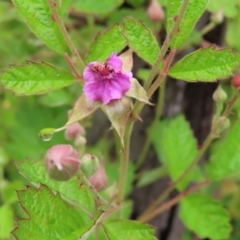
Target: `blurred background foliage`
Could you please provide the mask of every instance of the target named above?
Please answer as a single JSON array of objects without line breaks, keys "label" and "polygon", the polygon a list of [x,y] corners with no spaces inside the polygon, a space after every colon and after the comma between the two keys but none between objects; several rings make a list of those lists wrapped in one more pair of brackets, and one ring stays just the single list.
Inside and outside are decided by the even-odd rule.
[{"label": "blurred background foliage", "polygon": [[[55,144],[68,142],[64,137],[64,133],[57,133],[50,142],[43,142],[37,135],[40,129],[47,127],[60,127],[66,122],[67,112],[81,93],[81,86],[74,85],[70,87],[59,90],[43,95],[27,97],[16,97],[10,92],[0,89],[0,208],[0,240],[6,240],[11,238],[10,233],[14,226],[14,219],[25,216],[18,204],[15,190],[23,189],[26,184],[31,184],[19,174],[15,163],[28,159],[39,159],[49,147]],[[61,0],[62,10],[61,14],[67,28],[81,56],[86,56],[91,43],[99,31],[103,31],[115,23],[122,23],[124,16],[130,16],[141,21],[155,33],[162,33],[157,35],[160,44],[165,35],[165,27],[164,22],[153,22],[147,17],[146,10],[150,1],[144,0],[87,0],[83,1],[73,0]],[[52,51],[47,47],[31,32],[21,16],[17,12],[12,2],[7,0],[0,0],[0,70],[6,69],[12,64],[25,64],[27,60],[39,62],[46,61],[70,71],[65,59]],[[201,46],[203,39],[203,35],[218,25],[224,23],[226,28],[226,33],[223,37],[224,46],[232,47],[236,51],[240,51],[240,0],[211,0],[208,6],[208,10],[211,15],[211,21],[200,31],[195,30],[189,38],[184,47]],[[218,196],[230,210],[233,221],[234,229],[231,240],[240,240],[240,197],[239,184],[234,180],[227,180],[215,187],[218,191]],[[92,153],[103,154],[106,161],[112,161],[111,152],[112,147],[111,142],[103,139],[88,147]],[[146,173],[139,186],[146,185],[165,174],[157,169],[157,174],[153,175],[153,172]],[[110,182],[113,182],[119,165],[114,164],[106,164],[107,171]],[[138,69],[137,76],[144,81],[148,73],[148,68]],[[134,177],[134,167],[131,166],[128,192],[131,192],[131,183]],[[194,239],[187,230],[182,240]],[[158,0],[165,12],[167,0]],[[91,119],[82,124],[87,128],[91,128]],[[231,90],[227,85],[225,89]]]}]

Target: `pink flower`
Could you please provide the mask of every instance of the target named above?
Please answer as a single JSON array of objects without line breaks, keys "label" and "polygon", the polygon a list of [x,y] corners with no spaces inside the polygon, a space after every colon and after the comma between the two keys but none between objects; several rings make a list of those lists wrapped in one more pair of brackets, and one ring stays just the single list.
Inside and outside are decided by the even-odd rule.
[{"label": "pink flower", "polygon": [[83,93],[76,102],[67,123],[61,128],[54,130],[56,132],[68,128],[68,126],[85,118],[101,107],[108,117],[121,139],[123,139],[126,123],[132,111],[132,103],[130,97],[134,98],[144,103],[150,104],[146,91],[140,84],[137,79],[133,78],[131,70],[133,65],[132,49],[131,51],[130,49],[118,56],[114,52],[106,61],[106,63],[94,61],[95,62],[90,62],[84,70],[83,75],[85,82]]},{"label": "pink flower", "polygon": [[85,80],[85,84],[83,90],[86,97],[91,100],[96,101],[101,101],[104,105],[108,104],[112,100],[121,99],[126,92],[130,89],[131,84],[130,80],[132,77],[132,72],[124,72],[122,69],[123,63],[120,57],[119,58],[115,52],[106,61],[106,63],[100,62],[90,62],[85,69],[83,73],[83,76]]},{"label": "pink flower", "polygon": [[78,152],[70,145],[64,144],[60,144],[52,147],[48,150],[46,155],[45,166],[50,178],[60,181],[64,181],[68,180],[79,171],[80,164]]}]

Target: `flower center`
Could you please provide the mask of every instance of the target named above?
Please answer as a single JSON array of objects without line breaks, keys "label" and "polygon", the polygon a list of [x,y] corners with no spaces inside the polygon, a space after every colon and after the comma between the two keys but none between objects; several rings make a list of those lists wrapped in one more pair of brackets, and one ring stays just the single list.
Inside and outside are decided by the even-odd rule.
[{"label": "flower center", "polygon": [[92,70],[98,74],[99,76],[100,74],[101,79],[104,80],[109,80],[113,78],[114,71],[111,66],[110,66],[106,63],[98,62],[100,63],[97,63],[94,67],[93,65]]}]

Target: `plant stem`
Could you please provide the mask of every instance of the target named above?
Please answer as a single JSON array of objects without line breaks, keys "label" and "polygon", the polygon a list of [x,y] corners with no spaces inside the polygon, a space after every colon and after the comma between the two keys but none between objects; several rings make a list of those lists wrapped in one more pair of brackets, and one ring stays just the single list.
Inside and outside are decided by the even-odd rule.
[{"label": "plant stem", "polygon": [[71,39],[65,27],[63,22],[58,13],[56,8],[57,4],[57,3],[52,0],[48,0],[48,3],[51,10],[52,11],[53,19],[57,24],[69,48],[73,55],[74,56],[76,57],[76,60],[80,68],[81,73],[85,67],[85,63],[84,62],[80,56]]},{"label": "plant stem", "polygon": [[182,192],[174,198],[168,201],[157,208],[150,212],[144,216],[139,218],[138,220],[142,222],[146,222],[152,219],[158,215],[169,209],[173,206],[177,204],[181,200],[188,195],[194,192],[195,192],[201,188],[209,184],[210,182],[210,180],[206,180],[190,188],[189,189]]},{"label": "plant stem", "polygon": [[127,176],[128,166],[129,159],[129,155],[130,139],[132,131],[133,123],[132,121],[128,121],[126,127],[123,141],[124,145],[121,154],[120,172],[119,173],[120,175],[118,185],[118,189],[117,204],[119,204],[120,205],[124,198],[124,194]]},{"label": "plant stem", "polygon": [[[212,130],[204,142],[202,147],[198,152],[195,158],[191,164],[188,167],[179,177],[179,178],[170,185],[157,199],[157,200],[150,205],[150,207],[138,218],[145,218],[145,216],[155,209],[161,202],[165,200],[165,199],[169,194],[177,185],[177,184],[181,182],[184,178],[192,169],[198,162],[202,157],[205,152],[210,145],[212,141],[215,137],[215,132],[217,128],[218,123],[212,127]],[[237,90],[236,92],[233,96],[228,103],[226,108],[222,115],[223,116],[228,117],[231,112],[231,110],[239,95],[239,93]]]},{"label": "plant stem", "polygon": [[189,0],[183,0],[178,14],[175,19],[175,21],[172,28],[166,38],[163,44],[159,54],[156,61],[153,66],[153,67],[150,72],[150,74],[144,86],[145,90],[148,90],[155,76],[158,72],[159,70],[159,66],[165,55],[170,45],[171,40],[174,35],[174,34],[178,32],[181,21],[184,15],[184,14],[189,2]]},{"label": "plant stem", "polygon": [[178,178],[178,179],[169,185],[169,186],[150,206],[139,218],[145,218],[146,215],[150,212],[154,210],[161,202],[165,200],[165,199],[169,194],[177,185],[177,184],[181,182],[185,177],[192,169],[198,162],[202,157],[206,150],[210,145],[213,139],[213,137],[211,133],[210,133],[206,139],[203,145],[203,146],[198,152],[196,156],[189,166],[186,169]]},{"label": "plant stem", "polygon": [[203,36],[204,35],[213,29],[216,25],[216,23],[212,22],[211,22],[207,24],[204,28],[200,30],[200,34]]},{"label": "plant stem", "polygon": [[78,71],[75,66],[71,59],[68,55],[69,54],[65,53],[64,56],[66,60],[66,61],[71,69],[76,79],[79,80],[80,83],[83,84],[83,78],[78,72]]},{"label": "plant stem", "polygon": [[109,205],[109,203],[103,198],[102,197],[97,191],[93,186],[92,188],[92,186],[88,180],[81,171],[79,174],[78,172],[78,176],[84,185],[95,195],[96,199],[100,201],[101,203],[101,204],[105,205]]},{"label": "plant stem", "polygon": [[[160,74],[156,80],[150,88],[147,93],[148,97],[150,98],[152,95],[160,85],[166,76],[168,72],[170,66],[175,55],[176,51],[176,49],[172,49],[167,57],[163,68],[160,73]],[[133,116],[137,117],[144,105],[144,103],[138,102],[137,102],[134,107],[132,113],[133,111]]]}]

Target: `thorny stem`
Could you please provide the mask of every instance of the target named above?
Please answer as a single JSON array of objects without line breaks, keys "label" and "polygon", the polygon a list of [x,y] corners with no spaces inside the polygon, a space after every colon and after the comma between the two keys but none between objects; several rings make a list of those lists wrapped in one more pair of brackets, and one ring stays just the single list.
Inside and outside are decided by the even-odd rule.
[{"label": "thorny stem", "polygon": [[129,155],[130,139],[132,131],[133,123],[132,121],[128,121],[127,125],[126,126],[123,142],[123,148],[121,154],[120,172],[119,170],[120,175],[118,185],[118,189],[117,204],[119,204],[120,205],[124,198],[124,194],[126,182],[127,174],[128,169]]},{"label": "thorny stem", "polygon": [[168,201],[157,208],[150,212],[144,216],[139,218],[138,220],[142,222],[146,222],[152,219],[158,215],[169,209],[173,206],[177,204],[181,200],[188,195],[194,192],[195,192],[201,188],[209,184],[210,182],[210,180],[206,180],[190,188],[189,189],[182,192],[174,198]]},{"label": "thorny stem", "polygon": [[53,17],[53,20],[56,21],[57,24],[68,46],[74,57],[75,55],[76,59],[76,60],[80,68],[81,73],[85,67],[85,63],[84,62],[80,56],[71,39],[64,25],[62,20],[59,15],[56,8],[57,4],[57,3],[52,0],[48,0],[48,3],[51,9]]},{"label": "thorny stem", "polygon": [[[215,126],[213,126],[211,131],[208,136],[204,142],[202,147],[198,152],[195,158],[188,167],[179,177],[177,180],[170,184],[168,188],[158,197],[156,201],[153,202],[150,206],[139,218],[141,219],[146,217],[151,211],[155,210],[155,209],[161,202],[165,200],[165,199],[172,191],[177,185],[177,184],[181,182],[185,177],[193,168],[198,162],[202,157],[205,152],[215,138],[215,132],[218,126],[218,121]],[[236,101],[239,94],[237,91],[232,98],[228,103],[226,108],[222,115],[223,116],[228,117],[231,112],[231,110],[233,106]]]}]

